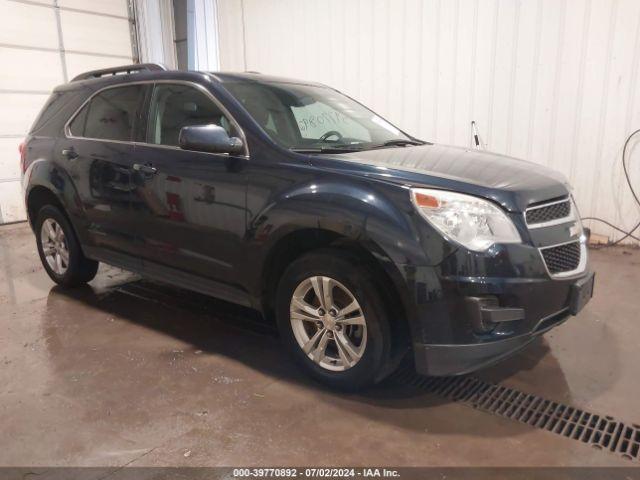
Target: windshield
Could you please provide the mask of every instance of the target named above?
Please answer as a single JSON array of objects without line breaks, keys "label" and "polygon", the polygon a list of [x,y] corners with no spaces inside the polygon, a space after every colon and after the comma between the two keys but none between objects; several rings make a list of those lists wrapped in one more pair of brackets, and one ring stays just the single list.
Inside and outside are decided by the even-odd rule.
[{"label": "windshield", "polygon": [[403,145],[423,143],[409,137],[370,110],[344,95],[328,87],[283,83],[264,83],[230,82],[223,85],[241,103],[257,122],[274,141],[286,148],[299,151],[317,151],[356,150],[392,145]]}]

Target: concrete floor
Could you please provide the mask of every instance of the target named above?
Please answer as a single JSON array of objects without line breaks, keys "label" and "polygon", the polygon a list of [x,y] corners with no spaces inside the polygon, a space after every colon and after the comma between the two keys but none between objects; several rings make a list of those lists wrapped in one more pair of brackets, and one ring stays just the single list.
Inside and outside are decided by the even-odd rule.
[{"label": "concrete floor", "polygon": [[[0,466],[130,466],[303,465],[335,465],[422,466],[426,465],[539,466],[633,466],[630,461],[565,438],[407,388],[385,385],[358,395],[337,394],[319,387],[300,373],[283,353],[272,329],[262,324],[254,313],[200,295],[149,282],[105,265],[89,288],[67,292],[54,286],[40,266],[33,235],[26,223],[0,227],[0,446]],[[597,273],[595,297],[579,317],[573,318],[515,357],[478,374],[483,378],[629,422],[640,422],[638,367],[640,356],[640,251],[621,248],[592,252],[592,264]]]}]

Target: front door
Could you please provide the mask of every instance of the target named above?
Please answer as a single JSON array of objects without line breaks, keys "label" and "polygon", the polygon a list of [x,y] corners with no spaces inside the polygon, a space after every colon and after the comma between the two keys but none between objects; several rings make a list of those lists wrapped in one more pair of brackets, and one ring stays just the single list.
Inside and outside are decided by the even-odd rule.
[{"label": "front door", "polygon": [[136,145],[133,181],[135,186],[132,204],[136,219],[136,232],[140,241],[140,254],[148,267],[163,266],[214,281],[232,289],[239,288],[240,282],[238,273],[235,268],[241,255],[246,223],[246,196],[247,178],[245,166],[246,157],[181,150],[178,144],[180,130],[183,126],[213,124],[225,127],[233,137],[237,128],[224,112],[212,95],[196,84],[176,83],[157,83],[152,92],[143,142]]}]

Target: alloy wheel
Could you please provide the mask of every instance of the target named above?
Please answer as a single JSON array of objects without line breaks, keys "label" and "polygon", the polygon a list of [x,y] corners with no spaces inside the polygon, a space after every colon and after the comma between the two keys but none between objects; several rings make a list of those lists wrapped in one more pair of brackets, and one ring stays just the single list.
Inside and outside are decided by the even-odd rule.
[{"label": "alloy wheel", "polygon": [[336,280],[326,276],[312,276],[301,282],[295,290],[290,303],[290,321],[296,341],[305,354],[315,363],[326,370],[335,371],[343,371],[355,366],[361,359],[367,344],[367,324],[361,307],[354,295],[343,285]]},{"label": "alloy wheel", "polygon": [[63,229],[53,218],[47,218],[42,224],[40,235],[42,250],[46,261],[52,271],[56,274],[61,276],[65,274],[69,265],[69,249]]}]

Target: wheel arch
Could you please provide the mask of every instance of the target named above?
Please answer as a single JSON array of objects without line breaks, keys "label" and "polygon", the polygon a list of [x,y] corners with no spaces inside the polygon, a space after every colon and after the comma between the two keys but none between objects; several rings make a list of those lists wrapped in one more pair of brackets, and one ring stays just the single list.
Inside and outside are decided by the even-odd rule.
[{"label": "wheel arch", "polygon": [[254,248],[245,261],[246,267],[257,270],[248,281],[253,303],[266,317],[273,318],[275,293],[279,281],[287,266],[301,256],[317,249],[334,248],[357,257],[375,275],[383,295],[388,296],[388,304],[394,305],[393,320],[403,320],[395,323],[405,325],[412,337],[415,330],[416,309],[410,291],[411,273],[405,266],[423,263],[422,253],[410,214],[409,197],[404,188],[394,184],[366,179],[322,174],[315,175],[280,192],[255,215],[250,223],[248,237]]},{"label": "wheel arch", "polygon": [[52,188],[39,184],[29,188],[25,201],[28,221],[35,234],[37,215],[41,208],[46,205],[52,205],[59,209],[68,221],[75,237],[79,244],[80,249],[84,255],[83,245],[78,234],[78,229],[59,195],[56,194]]},{"label": "wheel arch", "polygon": [[42,185],[36,185],[31,188],[27,194],[26,203],[27,214],[28,220],[33,230],[35,227],[35,223],[39,210],[45,205],[51,204],[57,207],[68,217],[68,216],[61,200],[51,189]]},{"label": "wheel arch", "polygon": [[371,272],[390,312],[392,327],[410,336],[411,328],[410,324],[411,308],[406,294],[403,290],[404,281],[402,273],[389,257],[378,247],[370,241],[351,238],[334,231],[318,228],[303,228],[289,233],[278,240],[271,249],[265,261],[261,277],[261,309],[267,318],[274,318],[276,292],[279,283],[288,265],[299,258],[312,252],[332,249],[351,256]]},{"label": "wheel arch", "polygon": [[82,226],[86,217],[83,207],[80,202],[76,184],[68,172],[52,161],[43,159],[37,159],[30,164],[24,177],[28,180],[25,190],[25,205],[30,226],[34,229],[37,213],[42,206],[48,203],[56,205],[63,213],[69,221],[78,241],[83,245],[88,240],[82,235],[83,231]]}]

